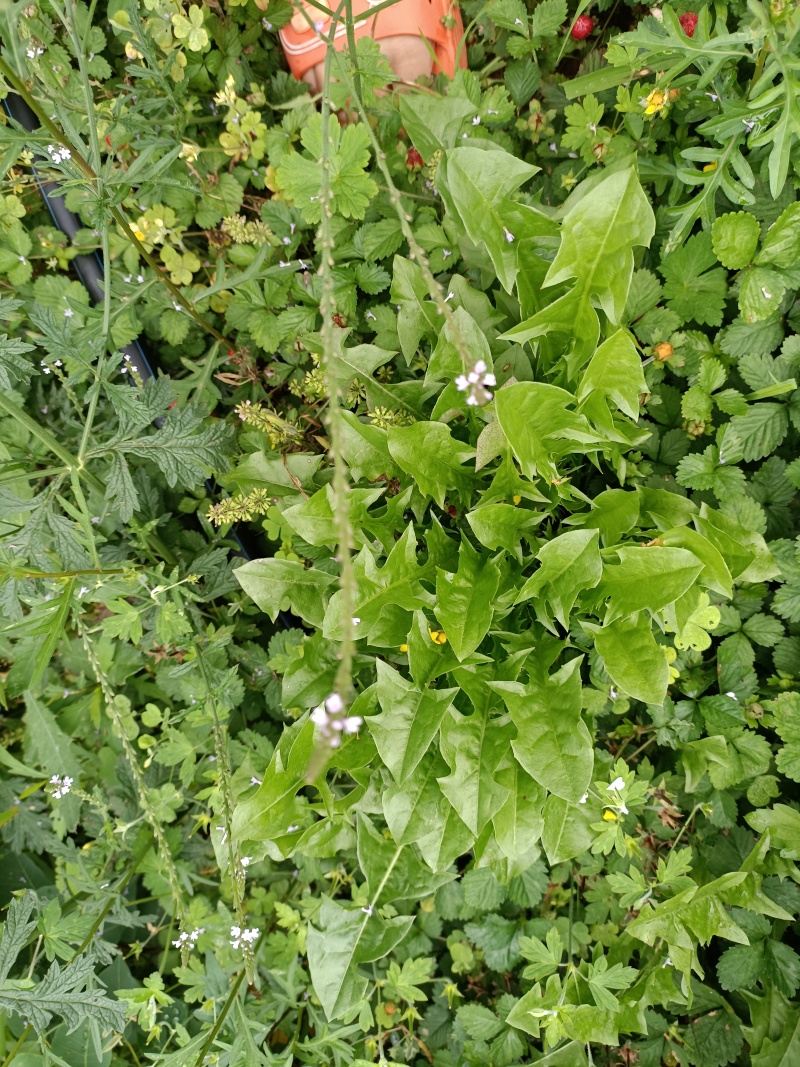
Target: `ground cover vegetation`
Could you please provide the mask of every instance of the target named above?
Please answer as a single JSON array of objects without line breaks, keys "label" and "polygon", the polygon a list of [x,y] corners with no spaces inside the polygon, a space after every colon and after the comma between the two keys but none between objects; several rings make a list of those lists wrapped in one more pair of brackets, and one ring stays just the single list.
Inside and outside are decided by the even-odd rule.
[{"label": "ground cover vegetation", "polygon": [[[463,4],[470,69],[401,95],[383,92],[393,75],[370,40],[328,57],[321,100],[285,73],[276,33],[294,10],[283,0],[45,2],[2,5],[1,93],[26,100],[41,126],[34,134],[4,119],[0,232],[0,655],[2,659],[0,1053],[2,1065],[413,1065],[666,1065],[788,1067],[800,1058],[797,931],[800,836],[800,556],[797,533],[800,421],[799,11],[784,0],[642,6],[501,0]],[[53,181],[83,225],[71,244],[53,224],[37,183]],[[97,252],[104,266],[102,301],[92,305],[72,260]],[[123,349],[138,337],[160,373],[146,382]],[[236,530],[258,547],[243,559]]]}]

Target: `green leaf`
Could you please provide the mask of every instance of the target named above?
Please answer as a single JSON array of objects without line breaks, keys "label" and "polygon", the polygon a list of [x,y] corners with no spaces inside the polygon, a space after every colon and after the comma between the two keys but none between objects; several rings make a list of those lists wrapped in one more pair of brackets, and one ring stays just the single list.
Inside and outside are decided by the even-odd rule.
[{"label": "green leaf", "polygon": [[745,815],[745,820],[758,834],[769,833],[771,847],[779,850],[782,856],[794,860],[800,859],[800,813],[786,804],[776,804],[772,808],[756,810]]},{"label": "green leaf", "polygon": [[15,962],[37,928],[37,920],[29,921],[36,901],[35,893],[28,891],[21,896],[11,898],[0,938],[0,985],[4,984]]},{"label": "green leaf", "polygon": [[480,543],[490,549],[504,548],[515,556],[521,563],[522,555],[520,540],[534,526],[538,525],[544,516],[541,512],[535,512],[509,504],[498,503],[484,505],[467,513],[467,522]]},{"label": "green leaf", "polygon": [[664,295],[668,306],[686,322],[693,320],[701,324],[716,326],[721,325],[727,289],[727,277],[724,269],[713,266],[717,261],[709,234],[702,232],[691,237],[681,246],[664,259],[658,268],[665,280]]},{"label": "green leaf", "polygon": [[731,420],[731,425],[742,442],[743,458],[749,462],[761,459],[772,454],[782,442],[788,430],[788,413],[785,405],[776,403],[757,403],[750,406],[745,414],[734,416]]},{"label": "green leaf", "polygon": [[[342,129],[334,113],[329,118],[329,136],[331,142],[329,152],[330,186],[333,199],[332,210],[346,218],[363,219],[370,201],[376,194],[378,188],[366,172],[370,157],[370,139],[365,129],[360,124],[349,124]],[[285,195],[292,200],[308,223],[319,223],[321,216],[321,196],[322,170],[319,164],[322,153],[322,118],[314,113],[302,129],[301,141],[308,155],[292,152],[286,154],[276,171],[276,178]]]},{"label": "green leaf", "polygon": [[384,475],[388,478],[395,476],[397,469],[389,453],[386,430],[361,421],[352,411],[340,410],[339,417],[343,424],[342,431],[342,454],[355,479],[365,478],[375,480]]},{"label": "green leaf", "polygon": [[476,709],[471,715],[462,715],[451,705],[441,724],[441,752],[450,769],[449,776],[438,779],[441,789],[461,819],[475,836],[479,836],[486,825],[500,809],[506,800],[509,790],[496,780],[495,773],[506,754],[514,729],[508,717],[490,720],[487,712]]},{"label": "green leaf", "polygon": [[756,263],[760,265],[768,264],[785,269],[795,268],[800,257],[800,203],[792,203],[782,213],[768,230],[764,239],[761,250],[756,258]]},{"label": "green leaf", "polygon": [[776,1039],[766,1037],[757,1052],[753,1054],[751,1062],[753,1067],[793,1067],[800,1056],[800,1010],[792,1009],[782,1024],[782,1031]]},{"label": "green leaf", "polygon": [[663,704],[669,682],[669,668],[665,649],[656,642],[646,613],[641,613],[629,618],[616,620],[597,630],[594,635],[597,652],[602,657],[605,668],[614,683],[625,693],[634,698],[659,707]]},{"label": "green leaf", "polygon": [[456,871],[443,871],[434,875],[425,866],[414,848],[401,845],[387,838],[383,831],[376,828],[367,817],[362,815],[358,820],[358,838],[357,850],[360,869],[365,878],[367,895],[372,907],[377,907],[388,902],[394,909],[399,904],[415,901],[427,896],[456,877]]},{"label": "green leaf", "polygon": [[749,212],[735,212],[718,216],[712,225],[712,241],[714,252],[718,260],[728,269],[739,270],[748,265],[752,260],[758,244],[759,232],[758,220]]},{"label": "green leaf", "polygon": [[[508,197],[540,169],[502,150],[488,151],[480,148],[460,147],[448,151],[446,158],[446,168],[441,166],[437,181],[444,195],[449,195],[456,212],[469,236],[475,243],[486,247],[502,286],[510,293],[513,287],[517,272],[517,239],[522,235],[512,233],[506,224],[507,218],[503,209]],[[546,218],[542,215],[542,230],[549,229]]]},{"label": "green leaf", "polygon": [[617,618],[629,616],[644,609],[656,611],[675,601],[691,587],[703,568],[703,564],[690,552],[684,549],[653,546],[624,546],[616,550],[619,564],[605,564],[598,594],[603,599],[608,598],[607,623]]},{"label": "green leaf", "polygon": [[27,385],[35,372],[34,364],[27,358],[26,353],[35,351],[34,345],[17,338],[10,338],[5,334],[0,334],[0,388],[5,392],[10,392],[20,383]]},{"label": "green leaf", "polygon": [[565,0],[542,0],[534,9],[531,19],[531,27],[530,31],[532,37],[547,37],[556,36],[567,19],[567,6]]},{"label": "green leaf", "polygon": [[[354,612],[359,621],[355,626],[356,636],[398,645],[403,642],[408,632],[410,620],[405,613],[433,605],[434,597],[424,589],[420,580],[433,577],[434,565],[431,561],[421,566],[417,564],[417,540],[411,523],[401,537],[396,541],[382,567],[378,568],[375,556],[369,546],[364,546],[353,561],[353,574],[355,585]],[[330,640],[341,640],[342,593],[338,591],[330,598],[323,625],[323,635]],[[384,627],[389,609],[394,609],[396,625],[388,630]]]},{"label": "green leaf", "polygon": [[513,722],[517,729],[517,737],[511,744],[515,757],[530,776],[550,792],[570,803],[576,803],[587,789],[591,780],[594,758],[591,736],[581,716],[581,689],[580,668],[582,656],[571,660],[555,673],[533,679],[526,685],[514,682],[492,682],[489,687],[500,693],[509,710]]},{"label": "green leaf", "polygon": [[764,970],[764,953],[763,944],[734,946],[728,949],[721,955],[717,965],[717,974],[721,987],[727,991],[751,988],[761,976]]},{"label": "green leaf", "polygon": [[569,409],[576,403],[576,398],[565,390],[545,383],[521,382],[499,389],[495,398],[497,417],[506,438],[527,477],[533,479],[538,474],[549,479],[557,477],[557,460],[574,451],[588,451],[599,442],[585,417]]},{"label": "green leaf", "polygon": [[62,1017],[71,1033],[86,1020],[93,1020],[100,1028],[119,1032],[124,1029],[126,1021],[122,1003],[106,996],[103,988],[83,988],[92,980],[94,973],[94,962],[91,957],[81,956],[62,969],[57,960],[53,962],[41,981],[29,989],[6,987],[0,989],[0,1007],[28,1021],[39,1035],[45,1032],[54,1016]]},{"label": "green leaf", "polygon": [[454,147],[465,120],[474,116],[478,109],[467,98],[450,95],[445,97],[415,93],[399,95],[399,108],[404,128],[426,163],[430,163],[436,152]]},{"label": "green leaf", "polygon": [[782,276],[774,271],[760,267],[752,267],[740,276],[738,301],[742,317],[749,324],[769,318],[780,306],[787,286]]},{"label": "green leaf", "polygon": [[313,568],[307,569],[299,562],[274,558],[266,558],[247,562],[233,571],[235,576],[244,590],[254,601],[275,622],[284,602],[288,601],[291,610],[298,616],[313,626],[322,626],[328,590],[336,584],[336,577]]},{"label": "green leaf", "polygon": [[237,841],[263,841],[272,840],[286,833],[289,827],[302,816],[302,806],[297,799],[297,794],[306,783],[306,774],[314,747],[315,726],[310,720],[293,725],[285,730],[265,772],[261,783],[253,795],[245,799],[239,799],[235,808],[232,823],[232,832]]},{"label": "green leaf", "polygon": [[599,180],[584,183],[568,202],[561,233],[562,239],[557,255],[547,273],[545,284],[550,285],[573,278],[577,279],[580,290],[590,296],[595,296],[613,324],[619,323],[623,315],[633,272],[633,246],[648,246],[655,230],[655,220],[651,206],[640,185],[635,171],[631,169],[603,173]]},{"label": "green leaf", "polygon": [[496,563],[481,557],[466,539],[462,539],[459,551],[459,569],[454,575],[439,569],[436,582],[437,602],[434,612],[454,651],[460,663],[477,649],[487,632],[492,621],[494,598],[501,578]]},{"label": "green leaf", "polygon": [[384,921],[375,909],[368,915],[364,909],[347,909],[329,897],[323,896],[317,927],[309,924],[307,946],[309,968],[314,989],[329,1020],[340,1018],[364,1000],[369,980],[359,972],[359,965],[383,958],[406,934],[413,922],[413,916],[398,916]]},{"label": "green leaf", "polygon": [[430,747],[458,689],[417,689],[384,661],[376,660],[377,677],[376,690],[382,713],[369,718],[367,722],[380,756],[398,783],[406,781]]},{"label": "green leaf", "polygon": [[489,1008],[476,1003],[465,1005],[459,1008],[456,1014],[458,1020],[473,1040],[488,1041],[498,1035],[503,1028],[503,1023]]},{"label": "green leaf", "polygon": [[443,508],[448,491],[467,491],[475,478],[472,472],[464,469],[463,464],[475,455],[475,450],[454,438],[445,424],[437,422],[419,422],[407,427],[391,426],[388,432],[388,446],[392,458],[401,469],[412,476],[423,493],[431,497]]},{"label": "green leaf", "polygon": [[590,827],[591,818],[587,806],[580,803],[573,805],[553,794],[546,798],[543,810],[544,825],[542,833],[542,844],[549,862],[552,865],[568,860],[588,851],[595,838],[595,834]]},{"label": "green leaf", "polygon": [[705,1067],[723,1067],[736,1059],[743,1045],[743,1037],[739,1021],[731,1011],[720,1010],[710,1013],[697,1020],[693,1020],[688,1032],[688,1036],[694,1049],[697,1062]]},{"label": "green leaf", "polygon": [[581,380],[577,393],[578,399],[582,402],[595,393],[614,402],[618,408],[634,420],[638,420],[640,406],[639,401],[640,395],[648,391],[639,355],[630,334],[625,329],[619,329],[600,345],[591,360]]},{"label": "green leaf", "polygon": [[517,596],[516,604],[534,597],[542,599],[564,628],[568,629],[570,613],[581,590],[594,588],[601,579],[602,569],[597,530],[582,529],[562,534],[545,544],[536,554],[541,566],[525,583]]},{"label": "green leaf", "polygon": [[39,765],[50,775],[69,776],[77,782],[81,775],[81,767],[75,746],[70,738],[61,728],[51,710],[31,692],[25,692],[25,721],[30,749]]}]

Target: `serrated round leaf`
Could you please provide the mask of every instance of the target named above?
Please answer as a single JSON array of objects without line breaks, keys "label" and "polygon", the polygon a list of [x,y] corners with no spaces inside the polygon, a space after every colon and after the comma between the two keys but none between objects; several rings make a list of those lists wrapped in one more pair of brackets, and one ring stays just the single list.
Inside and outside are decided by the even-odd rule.
[{"label": "serrated round leaf", "polygon": [[715,221],[712,228],[712,242],[715,255],[722,264],[729,269],[738,270],[750,263],[756,250],[759,236],[759,224],[754,216],[746,212],[735,212],[720,216]]},{"label": "serrated round leaf", "polygon": [[739,305],[742,316],[746,322],[751,323],[766,319],[779,308],[785,291],[785,284],[779,273],[758,267],[750,270],[742,277],[739,290]]}]

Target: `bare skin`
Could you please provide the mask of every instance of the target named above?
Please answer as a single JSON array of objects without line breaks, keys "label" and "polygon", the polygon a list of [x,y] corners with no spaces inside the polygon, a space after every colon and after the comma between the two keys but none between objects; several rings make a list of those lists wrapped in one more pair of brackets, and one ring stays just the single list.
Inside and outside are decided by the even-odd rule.
[{"label": "bare skin", "polygon": [[[426,43],[417,35],[405,35],[384,38],[379,41],[380,48],[395,73],[403,83],[414,83],[419,77],[431,75],[433,67],[433,58]],[[323,81],[324,63],[320,63],[303,74],[303,80],[310,85],[315,93],[321,92]]]}]

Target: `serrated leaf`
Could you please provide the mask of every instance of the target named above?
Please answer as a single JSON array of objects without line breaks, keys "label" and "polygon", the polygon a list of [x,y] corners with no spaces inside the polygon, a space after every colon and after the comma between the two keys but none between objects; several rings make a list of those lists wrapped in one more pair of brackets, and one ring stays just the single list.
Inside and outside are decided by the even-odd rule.
[{"label": "serrated leaf", "polygon": [[714,252],[718,260],[727,268],[733,270],[741,269],[751,262],[758,244],[759,232],[758,222],[753,215],[747,212],[735,212],[718,216],[712,226],[712,240]]}]

